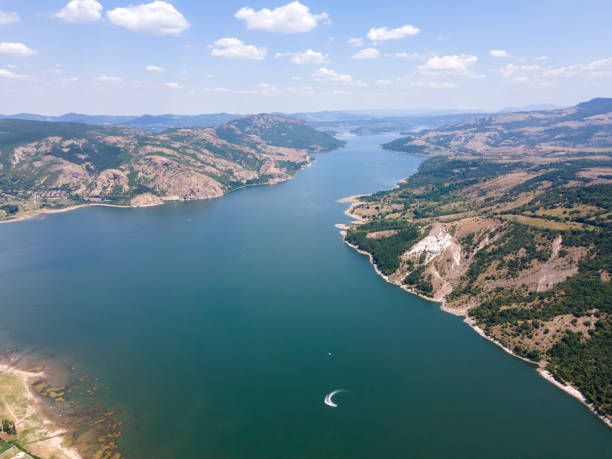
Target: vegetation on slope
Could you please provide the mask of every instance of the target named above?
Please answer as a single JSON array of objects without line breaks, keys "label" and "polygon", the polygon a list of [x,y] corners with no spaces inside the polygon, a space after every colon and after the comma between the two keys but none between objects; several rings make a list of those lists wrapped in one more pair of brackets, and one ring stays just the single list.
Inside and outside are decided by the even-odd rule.
[{"label": "vegetation on slope", "polygon": [[399,138],[383,146],[394,151],[419,154],[475,153],[489,155],[495,155],[499,153],[533,155],[564,156],[568,149],[591,149],[604,148],[612,143],[612,99],[603,99],[599,98],[579,104],[571,108],[546,111],[501,114],[478,118],[444,128],[420,132],[416,135]]},{"label": "vegetation on slope", "polygon": [[258,115],[240,119],[214,129],[171,129],[159,134],[153,134],[126,127],[93,126],[81,124],[7,119],[0,120],[0,218],[13,218],[27,212],[64,207],[76,204],[99,202],[124,205],[155,205],[165,200],[194,199],[218,196],[230,190],[249,185],[272,183],[289,179],[310,161],[309,152],[330,150],[341,147],[343,143],[306,125],[301,120],[275,115]]},{"label": "vegetation on slope", "polygon": [[[523,114],[512,122],[542,128],[538,138],[529,130],[518,129],[510,136],[511,126],[502,124],[508,135],[498,144],[490,144],[477,155],[470,152],[459,154],[449,145],[460,145],[468,128],[485,131],[501,120],[489,119],[465,123],[465,127],[450,135],[448,129],[429,132],[429,138],[444,139],[438,145],[445,154],[426,160],[414,175],[406,179],[395,189],[364,197],[353,212],[365,219],[366,224],[353,226],[347,233],[347,240],[376,256],[392,282],[409,286],[419,293],[445,300],[447,310],[467,315],[486,333],[519,355],[534,361],[551,372],[558,380],[578,388],[600,413],[612,418],[612,181],[612,135],[601,136],[600,126],[612,117],[612,100],[595,100],[567,110]],[[399,244],[399,236],[404,232],[416,231],[431,239],[429,245]],[[568,146],[563,149],[549,149],[548,128]],[[559,120],[575,122],[569,132],[556,132]],[[507,148],[513,141],[515,145],[533,145],[534,149],[526,156],[521,148]],[[374,240],[367,235],[392,227],[392,232],[379,232]],[[598,145],[587,149],[586,144]]]}]

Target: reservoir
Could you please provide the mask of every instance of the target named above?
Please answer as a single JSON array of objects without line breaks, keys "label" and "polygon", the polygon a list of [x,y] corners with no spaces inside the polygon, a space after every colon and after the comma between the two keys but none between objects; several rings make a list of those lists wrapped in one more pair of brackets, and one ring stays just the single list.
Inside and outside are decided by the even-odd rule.
[{"label": "reservoir", "polygon": [[[539,377],[532,366],[508,355],[434,304],[411,295],[377,277],[367,258],[346,246],[334,224],[349,222],[339,198],[388,189],[415,171],[424,158],[385,151],[378,147],[396,135],[343,136],[348,145],[340,151],[317,154],[315,163],[284,184],[244,189],[213,200],[176,203],[141,209],[93,207],[0,226],[0,343],[34,350],[96,377],[105,388],[98,396],[106,408],[120,411],[124,426],[119,450],[129,458],[452,457],[610,457],[612,431],[574,399]],[[334,390],[332,404],[323,403]]]}]

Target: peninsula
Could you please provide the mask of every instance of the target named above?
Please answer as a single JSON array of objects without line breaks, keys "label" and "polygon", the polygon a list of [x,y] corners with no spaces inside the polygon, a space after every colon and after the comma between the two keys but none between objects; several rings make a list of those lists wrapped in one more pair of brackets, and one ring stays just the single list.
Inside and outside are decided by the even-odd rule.
[{"label": "peninsula", "polygon": [[0,220],[10,220],[87,205],[145,206],[156,205],[169,201],[213,198],[245,186],[277,183],[287,180],[312,161],[309,153],[334,150],[343,146],[343,142],[313,128],[300,119],[278,115],[261,114],[236,119],[214,128],[175,128],[156,134],[125,126],[96,126],[74,123],[6,119],[0,120]]},{"label": "peninsula", "polygon": [[474,329],[514,355],[537,365],[541,375],[581,400],[608,425],[612,427],[612,216],[612,99],[597,99],[566,109],[489,116],[395,140],[384,147],[401,152],[432,155],[416,172],[393,189],[358,198],[348,213],[358,220],[346,228],[345,241],[370,257],[380,275],[400,287],[443,304],[443,310],[462,316]]}]

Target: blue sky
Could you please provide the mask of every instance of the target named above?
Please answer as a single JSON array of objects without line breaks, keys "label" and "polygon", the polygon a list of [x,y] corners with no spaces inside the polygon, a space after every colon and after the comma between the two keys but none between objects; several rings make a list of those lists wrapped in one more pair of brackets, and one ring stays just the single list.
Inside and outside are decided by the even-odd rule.
[{"label": "blue sky", "polygon": [[600,0],[540,0],[503,2],[479,1],[387,1],[249,0],[214,2],[195,0],[0,0],[0,113],[34,112],[48,114],[75,112],[92,114],[195,113],[229,112],[244,113],[271,111],[297,112],[337,109],[498,109],[508,106],[548,103],[570,105],[590,98],[612,96],[612,2]]}]

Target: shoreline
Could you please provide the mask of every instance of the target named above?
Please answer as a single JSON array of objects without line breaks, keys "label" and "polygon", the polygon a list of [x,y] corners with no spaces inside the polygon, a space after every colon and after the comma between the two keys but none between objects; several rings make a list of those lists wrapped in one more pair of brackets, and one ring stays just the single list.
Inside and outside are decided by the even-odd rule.
[{"label": "shoreline", "polygon": [[155,207],[164,205],[170,202],[184,202],[197,201],[220,198],[228,194],[247,188],[259,186],[269,186],[287,182],[293,179],[296,175],[314,164],[315,158],[310,157],[308,162],[306,163],[292,176],[290,175],[287,179],[274,180],[264,183],[251,184],[245,185],[229,190],[217,195],[190,199],[166,199],[160,198],[161,202],[139,205],[124,205],[105,203],[86,203],[73,205],[58,209],[42,209],[34,211],[18,217],[0,220],[0,224],[14,223],[54,214],[69,212],[83,208],[94,207],[106,207],[126,209],[133,209]]},{"label": "shoreline", "polygon": [[343,242],[357,252],[368,257],[370,263],[374,269],[377,275],[384,279],[387,283],[399,287],[403,290],[425,300],[439,304],[442,311],[460,317],[464,317],[463,322],[484,339],[494,344],[499,347],[505,352],[514,357],[537,367],[536,372],[547,381],[579,401],[593,414],[608,427],[612,428],[612,419],[601,413],[596,409],[594,405],[589,403],[584,395],[579,390],[568,384],[564,384],[556,379],[549,371],[541,367],[538,363],[518,355],[497,340],[489,336],[477,325],[475,321],[468,316],[467,311],[453,311],[447,307],[445,298],[438,299],[425,296],[400,283],[391,280],[378,269],[370,253],[360,249],[346,240],[346,230],[352,225],[357,225],[362,224],[367,220],[351,212],[360,202],[358,198],[365,195],[356,195],[340,199],[336,202],[343,203],[351,203],[351,206],[343,213],[354,220],[347,224],[337,224],[336,227],[342,230],[340,232],[343,238]]},{"label": "shoreline", "polygon": [[[17,377],[22,385],[24,390],[24,396],[27,401],[29,407],[33,412],[38,418],[41,419],[44,426],[52,426],[49,430],[49,436],[45,441],[56,453],[58,452],[70,459],[83,459],[83,456],[74,448],[68,447],[63,444],[64,437],[70,433],[53,422],[50,418],[40,406],[40,401],[32,391],[30,384],[32,379],[45,377],[47,374],[44,370],[38,371],[32,371],[22,370],[5,363],[0,363],[0,374],[3,374]],[[30,448],[19,446],[19,447],[29,452]],[[9,412],[10,408],[6,405]],[[19,425],[19,421],[15,424]]]}]

